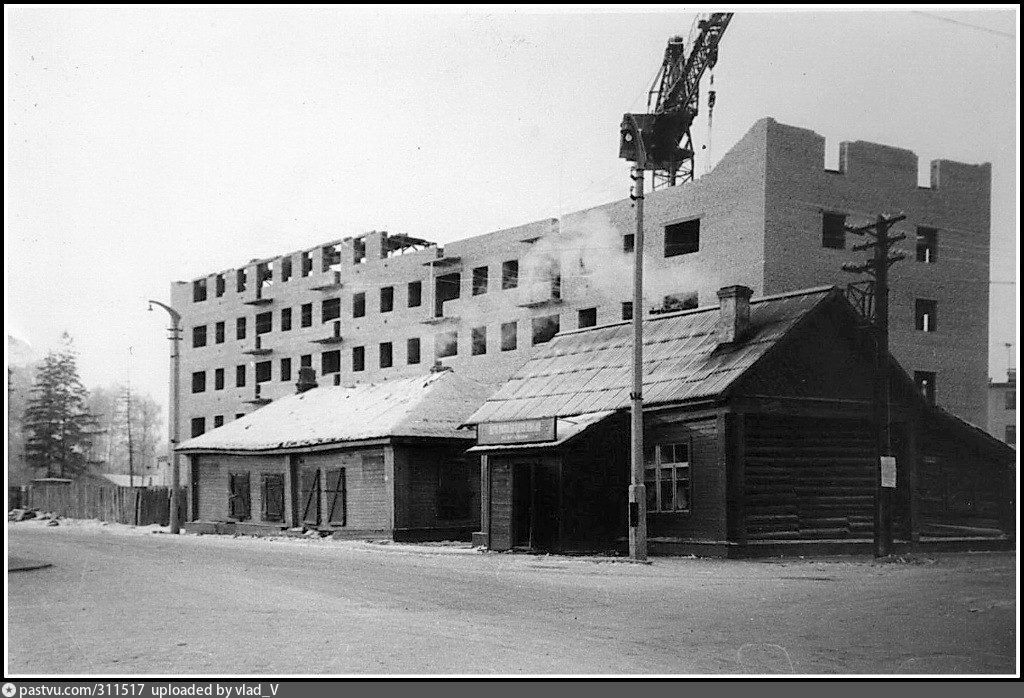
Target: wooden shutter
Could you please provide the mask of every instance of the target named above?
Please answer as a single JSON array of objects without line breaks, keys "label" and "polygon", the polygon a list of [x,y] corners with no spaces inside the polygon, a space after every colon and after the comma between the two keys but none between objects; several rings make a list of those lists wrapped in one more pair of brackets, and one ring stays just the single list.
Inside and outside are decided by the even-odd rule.
[{"label": "wooden shutter", "polygon": [[347,497],[346,472],[344,468],[326,469],[326,481],[328,508],[327,521],[330,524],[343,526],[347,525]]},{"label": "wooden shutter", "polygon": [[303,511],[303,523],[314,526],[320,526],[320,469],[310,469],[302,472],[302,486],[304,506]]},{"label": "wooden shutter", "polygon": [[240,521],[247,520],[250,516],[251,509],[250,492],[250,473],[237,473],[235,474],[229,474],[229,511],[230,517]]},{"label": "wooden shutter", "polygon": [[281,473],[263,474],[263,519],[267,521],[280,522],[284,520],[284,477]]}]

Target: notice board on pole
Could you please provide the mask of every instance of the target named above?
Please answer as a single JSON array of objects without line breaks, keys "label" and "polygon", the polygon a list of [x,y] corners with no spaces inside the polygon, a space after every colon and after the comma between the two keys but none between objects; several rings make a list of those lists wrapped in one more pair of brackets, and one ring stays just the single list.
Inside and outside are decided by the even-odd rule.
[{"label": "notice board on pole", "polygon": [[882,456],[880,460],[881,468],[880,472],[881,486],[884,488],[896,488],[896,458],[892,456]]}]

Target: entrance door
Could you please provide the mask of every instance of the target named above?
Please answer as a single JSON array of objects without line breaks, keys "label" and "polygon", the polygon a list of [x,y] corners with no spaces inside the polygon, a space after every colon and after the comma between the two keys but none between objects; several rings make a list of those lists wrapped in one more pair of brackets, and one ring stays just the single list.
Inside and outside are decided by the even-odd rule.
[{"label": "entrance door", "polygon": [[559,501],[560,481],[557,464],[535,462],[518,462],[513,465],[513,547],[547,551],[554,550],[558,543]]}]

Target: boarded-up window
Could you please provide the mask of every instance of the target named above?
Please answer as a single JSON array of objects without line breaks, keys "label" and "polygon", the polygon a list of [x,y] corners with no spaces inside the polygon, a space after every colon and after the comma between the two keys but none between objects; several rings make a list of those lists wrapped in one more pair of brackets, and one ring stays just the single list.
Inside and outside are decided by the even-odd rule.
[{"label": "boarded-up window", "polygon": [[332,468],[325,471],[326,482],[327,522],[332,525],[347,526],[347,495],[346,472],[345,468]]},{"label": "boarded-up window", "polygon": [[249,520],[251,513],[250,484],[250,475],[247,471],[246,473],[235,473],[229,474],[229,516],[239,521]]},{"label": "boarded-up window", "polygon": [[320,507],[320,469],[315,469],[302,470],[300,485],[303,505],[302,523],[311,526],[319,526],[321,520]]},{"label": "boarded-up window", "polygon": [[441,464],[438,469],[437,502],[437,514],[439,519],[445,520],[465,519],[471,515],[472,495],[470,484],[470,472],[468,464],[463,461],[459,460]]},{"label": "boarded-up window", "polygon": [[262,516],[263,520],[273,522],[283,522],[285,515],[285,492],[284,475],[280,473],[267,473],[262,476],[262,499],[263,507]]}]

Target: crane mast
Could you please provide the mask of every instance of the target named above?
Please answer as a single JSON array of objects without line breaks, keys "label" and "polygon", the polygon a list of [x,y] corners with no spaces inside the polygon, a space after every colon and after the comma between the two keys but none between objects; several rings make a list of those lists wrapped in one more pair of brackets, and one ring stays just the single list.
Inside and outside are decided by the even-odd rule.
[{"label": "crane mast", "polygon": [[705,72],[717,63],[719,43],[734,13],[710,13],[698,16],[687,39],[677,36],[670,39],[666,48],[662,65],[648,93],[648,114],[626,114],[623,123],[623,137],[619,156],[636,163],[640,169],[654,171],[654,189],[694,179],[694,151],[691,133],[691,127],[698,113],[700,80]]}]

